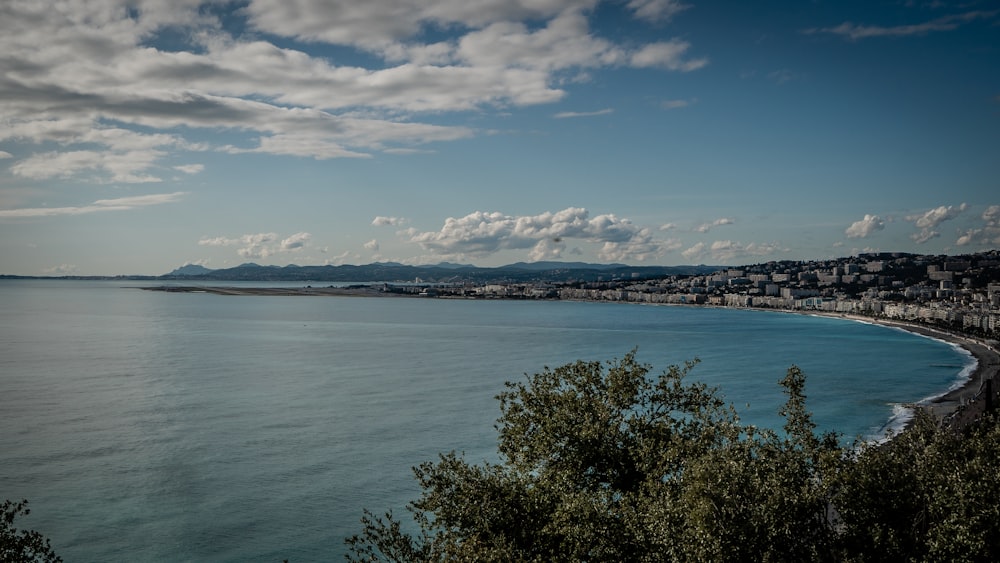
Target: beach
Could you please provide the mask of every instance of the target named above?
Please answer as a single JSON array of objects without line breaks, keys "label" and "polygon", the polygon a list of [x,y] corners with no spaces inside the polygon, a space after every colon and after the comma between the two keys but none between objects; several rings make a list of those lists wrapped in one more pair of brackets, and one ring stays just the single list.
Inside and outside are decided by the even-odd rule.
[{"label": "beach", "polygon": [[[875,318],[857,315],[848,315],[818,312],[808,312],[808,314],[853,320],[897,328],[916,334],[950,343],[961,347],[971,354],[976,362],[976,367],[964,383],[930,400],[914,405],[931,413],[944,425],[958,430],[978,420],[991,404],[995,407],[998,403],[998,394],[1000,386],[996,376],[1000,368],[1000,356],[995,347],[975,338],[932,327],[909,322]],[[986,395],[987,381],[991,381],[992,403]]]}]

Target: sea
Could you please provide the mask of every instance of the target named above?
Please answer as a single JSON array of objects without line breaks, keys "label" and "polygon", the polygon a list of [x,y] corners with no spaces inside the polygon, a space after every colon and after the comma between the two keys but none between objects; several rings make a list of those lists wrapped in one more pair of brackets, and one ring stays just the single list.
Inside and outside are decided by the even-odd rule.
[{"label": "sea", "polygon": [[778,382],[793,364],[805,371],[807,403],[819,428],[853,438],[875,439],[904,420],[905,406],[942,394],[968,377],[976,361],[958,347],[897,329],[834,318],[732,309],[584,302],[292,296],[241,296],[143,291],[144,281],[0,280],[0,499],[28,499],[31,513],[16,524],[42,532],[65,561],[323,561],[343,559],[346,537],[360,532],[363,509],[406,517],[406,504],[420,495],[411,468],[444,452],[461,451],[470,462],[497,461],[495,424],[504,383],[576,360],[612,360],[633,351],[658,374],[670,365],[699,360],[689,378],[715,386],[746,423],[781,429],[777,411],[786,398]]}]

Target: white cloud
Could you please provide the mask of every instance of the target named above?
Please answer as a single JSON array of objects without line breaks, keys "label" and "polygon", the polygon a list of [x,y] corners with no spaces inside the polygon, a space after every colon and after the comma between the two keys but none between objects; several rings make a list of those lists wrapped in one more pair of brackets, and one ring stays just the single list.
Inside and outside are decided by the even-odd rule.
[{"label": "white cloud", "polygon": [[969,229],[956,240],[956,246],[965,246],[971,244],[979,244],[988,242],[988,238],[985,234],[983,229]]},{"label": "white cloud", "polygon": [[944,221],[949,220],[954,218],[967,209],[967,204],[963,203],[958,207],[948,206],[941,206],[931,209],[924,213],[905,216],[906,220],[914,222],[917,227],[926,229],[929,228],[934,228]]},{"label": "white cloud", "polygon": [[940,236],[940,232],[928,228],[924,228],[918,232],[910,235],[910,239],[918,244],[922,244],[928,241]]},{"label": "white cloud", "polygon": [[862,219],[851,224],[845,231],[845,235],[849,238],[865,238],[877,231],[883,230],[885,226],[885,221],[877,215],[872,215],[866,214]]},{"label": "white cloud", "polygon": [[88,205],[68,207],[46,208],[27,208],[0,210],[0,218],[19,218],[42,217],[69,215],[80,215],[98,212],[117,211],[125,211],[148,206],[157,205],[178,201],[187,192],[176,192],[165,194],[155,194],[98,200]]},{"label": "white cloud", "polygon": [[984,226],[975,228],[969,229],[958,238],[956,242],[957,246],[976,245],[1000,245],[1000,205],[991,205],[982,213],[981,218]]},{"label": "white cloud", "polygon": [[684,258],[688,260],[693,260],[701,258],[704,254],[705,248],[706,246],[704,242],[699,242],[691,247],[685,250],[681,253]]},{"label": "white cloud", "polygon": [[827,33],[844,37],[853,41],[876,37],[901,37],[921,35],[939,31],[951,31],[966,23],[979,19],[993,19],[999,11],[972,11],[959,14],[948,15],[925,22],[914,24],[893,26],[862,25],[846,22],[834,27],[806,29],[802,32],[808,34]]},{"label": "white cloud", "polygon": [[996,227],[1000,226],[1000,205],[991,205],[982,213],[982,219],[990,226]]},{"label": "white cloud", "polygon": [[4,151],[0,151],[0,159],[9,159],[14,157],[11,153]]},{"label": "white cloud", "polygon": [[299,232],[288,237],[282,240],[280,244],[281,251],[298,251],[304,248],[311,238],[311,234],[306,232]]},{"label": "white cloud", "polygon": [[236,237],[204,237],[197,242],[201,246],[218,246],[222,247],[239,246],[237,250],[238,255],[245,258],[264,258],[282,253],[299,252],[305,248],[312,237],[311,233],[299,232],[282,239],[277,233],[271,232],[247,234]]},{"label": "white cloud", "polygon": [[628,7],[634,11],[635,15],[639,18],[645,19],[656,22],[666,21],[682,11],[688,9],[689,5],[682,4],[676,0],[629,0]]},{"label": "white cloud", "polygon": [[718,226],[731,225],[736,222],[731,218],[720,218],[710,222],[704,223],[695,228],[695,232],[696,231],[700,233],[705,233]]},{"label": "white cloud", "polygon": [[475,212],[460,218],[448,218],[439,231],[420,232],[415,230],[401,232],[408,242],[419,244],[423,249],[436,255],[461,259],[484,257],[505,250],[530,250],[529,257],[535,260],[560,256],[566,249],[566,241],[573,240],[599,244],[598,258],[608,261],[646,261],[681,247],[676,240],[661,240],[654,238],[651,230],[611,214],[592,216],[584,208],[568,208],[555,213],[547,212],[532,216],[510,216],[497,212]]},{"label": "white cloud", "polygon": [[148,183],[162,181],[158,177],[144,173],[156,160],[165,155],[162,151],[147,150],[143,151],[131,151],[120,153],[104,151],[77,150],[65,152],[48,152],[34,155],[17,163],[11,167],[11,171],[16,175],[31,179],[70,178],[85,172],[95,172],[90,180],[103,183]]},{"label": "white cloud", "polygon": [[920,231],[910,235],[911,240],[918,244],[922,244],[932,239],[939,237],[940,233],[934,229],[943,222],[954,218],[967,209],[967,205],[963,202],[959,207],[947,206],[940,206],[919,214],[907,215],[905,219],[914,223],[916,227],[920,228]]},{"label": "white cloud", "polygon": [[277,248],[271,244],[279,236],[275,233],[246,234],[236,238],[217,237],[213,238],[202,238],[197,244],[207,246],[232,246],[239,245],[243,247],[236,251],[241,256],[245,258],[258,258],[270,256],[276,252]]},{"label": "white cloud", "polygon": [[555,260],[559,259],[566,250],[566,246],[561,240],[557,242],[549,239],[544,239],[537,242],[529,253],[529,261]]},{"label": "white cloud", "polygon": [[566,10],[547,22],[547,26],[537,29],[532,29],[522,22],[502,21],[493,23],[483,29],[470,32],[459,40],[456,55],[457,59],[475,68],[497,68],[508,67],[529,69],[539,71],[553,71],[576,67],[588,68],[616,64],[623,60],[626,51],[607,40],[593,36],[590,32],[587,17],[578,10]]},{"label": "white cloud", "polygon": [[782,252],[787,252],[788,249],[777,243],[745,243],[729,240],[717,240],[710,245],[700,242],[683,251],[682,255],[689,260],[702,260],[707,257],[719,262],[731,262],[737,259],[755,257],[769,256]]},{"label": "white cloud", "polygon": [[728,240],[723,241],[714,241],[711,247],[711,251],[713,258],[723,261],[728,261],[737,258],[750,257],[768,256],[788,250],[777,243],[751,243],[745,244]]},{"label": "white cloud", "polygon": [[655,43],[644,46],[630,56],[630,62],[634,67],[645,68],[651,67],[686,72],[696,70],[708,64],[708,58],[685,59],[684,56],[690,47],[688,42],[678,39],[673,39],[668,41]]},{"label": "white cloud", "polygon": [[364,243],[363,247],[367,250],[377,252],[380,250],[380,245],[377,239],[372,239],[365,243]]},{"label": "white cloud", "polygon": [[[198,145],[188,143],[176,135],[139,133],[119,127],[99,124],[93,116],[87,117],[67,115],[54,119],[44,113],[34,119],[27,115],[9,116],[8,123],[0,132],[0,140],[26,141],[34,143],[53,142],[66,147],[100,147],[79,150],[69,149],[33,154],[10,167],[14,174],[30,179],[75,178],[98,183],[140,183],[159,182],[160,178],[149,173],[159,159],[167,154],[166,150],[172,148],[200,150]],[[0,103],[0,116],[4,115],[4,105]],[[0,90],[4,86],[0,79]]]},{"label": "white cloud", "polygon": [[202,172],[204,169],[204,165],[200,164],[191,164],[187,165],[182,165],[174,166],[174,169],[187,174],[196,174]]},{"label": "white cloud", "polygon": [[660,231],[669,231],[677,229],[679,227],[674,223],[664,223],[666,224],[662,224],[659,228]]},{"label": "white cloud", "polygon": [[[421,33],[425,28],[446,28],[450,27],[481,28],[498,21],[535,20],[546,20],[568,10],[588,10],[597,4],[597,0],[547,0],[540,2],[525,0],[371,0],[364,2],[344,0],[254,0],[247,8],[252,24],[262,31],[313,41],[320,41],[334,44],[359,46],[375,50],[406,40]],[[301,14],[310,14],[307,19]]]},{"label": "white cloud", "polygon": [[[621,44],[595,35],[589,24],[598,0],[263,0],[253,0],[226,16],[245,19],[249,32],[238,37],[198,0],[144,0],[138,10],[126,9],[123,0],[95,2],[21,2],[4,4],[0,40],[6,72],[0,73],[0,139],[41,145],[46,151],[28,155],[10,168],[15,175],[34,180],[61,178],[92,182],[140,183],[161,181],[156,168],[167,156],[179,151],[221,150],[226,152],[300,156],[320,159],[368,157],[377,152],[418,151],[421,144],[462,139],[482,133],[460,125],[436,125],[428,121],[439,113],[551,103],[569,95],[557,86],[592,69],[630,65],[679,71],[699,69],[707,59],[686,57],[691,44],[677,38],[650,44]],[[329,59],[262,39],[274,36],[367,50],[373,62],[367,66],[339,66]],[[672,0],[631,0],[625,8],[644,21],[665,21],[688,7]],[[198,129],[231,131],[252,136],[254,141],[218,146],[183,138]],[[157,48],[164,32],[172,36],[171,50]],[[199,165],[180,165],[174,169],[190,174],[201,172]],[[439,39],[424,43],[429,34]]]},{"label": "white cloud", "polygon": [[399,226],[404,224],[408,222],[408,220],[404,218],[397,217],[383,216],[376,216],[372,222],[372,226]]},{"label": "white cloud", "polygon": [[228,146],[224,149],[231,154],[252,153],[264,153],[268,154],[304,157],[310,157],[320,160],[335,158],[371,158],[370,154],[345,149],[341,144],[319,136],[306,133],[291,133],[260,137],[258,146],[253,148],[241,148]]},{"label": "white cloud", "polygon": [[355,263],[360,260],[361,256],[350,251],[346,251],[331,258],[325,260],[324,265],[342,265],[353,261]]},{"label": "white cloud", "polygon": [[638,231],[635,236],[624,242],[605,242],[598,253],[600,259],[610,262],[644,262],[658,258],[668,252],[679,250],[682,246],[681,242],[674,238],[663,240],[654,239],[650,230],[643,228]]},{"label": "white cloud", "polygon": [[560,112],[553,115],[554,118],[559,119],[582,117],[591,117],[611,114],[615,111],[611,108],[605,108],[605,109],[588,112],[572,112],[570,111]]}]

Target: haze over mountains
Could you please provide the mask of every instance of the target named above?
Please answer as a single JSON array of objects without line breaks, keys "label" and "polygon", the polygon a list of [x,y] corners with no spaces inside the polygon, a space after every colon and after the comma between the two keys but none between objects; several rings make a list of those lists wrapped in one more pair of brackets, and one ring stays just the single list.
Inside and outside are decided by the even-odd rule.
[{"label": "haze over mountains", "polygon": [[447,263],[434,265],[412,266],[389,262],[364,265],[318,266],[264,266],[249,262],[232,268],[211,270],[199,265],[189,264],[164,275],[159,279],[176,279],[218,281],[297,281],[342,282],[397,281],[453,282],[457,281],[486,282],[495,280],[518,281],[545,281],[588,280],[707,273],[718,270],[720,266],[631,266],[623,264],[595,264],[579,262],[561,262],[544,261],[529,263],[522,262],[493,268]]}]

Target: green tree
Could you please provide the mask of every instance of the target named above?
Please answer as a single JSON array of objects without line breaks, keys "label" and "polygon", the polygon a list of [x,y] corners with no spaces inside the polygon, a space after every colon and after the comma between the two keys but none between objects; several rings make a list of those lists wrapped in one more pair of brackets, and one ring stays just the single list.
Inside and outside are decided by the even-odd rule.
[{"label": "green tree", "polygon": [[957,431],[941,428],[929,414],[919,412],[910,429],[884,444],[868,444],[859,449],[854,463],[846,466],[837,503],[842,519],[842,541],[851,561],[996,561],[1000,553],[1000,421],[995,414],[987,415],[979,423]]},{"label": "green tree", "polygon": [[472,465],[453,452],[414,469],[423,494],[408,507],[420,531],[408,535],[391,513],[381,517],[365,512],[363,533],[346,540],[351,550],[348,559],[360,561],[713,561],[732,560],[791,561],[835,559],[835,528],[828,518],[832,491],[823,475],[840,475],[843,452],[835,435],[815,436],[813,423],[804,406],[804,375],[794,366],[781,383],[790,397],[782,412],[787,421],[784,435],[741,425],[736,412],[705,384],[685,381],[696,362],[670,367],[657,377],[650,377],[650,366],[636,362],[634,350],[621,359],[609,362],[577,362],[539,373],[508,386],[499,396],[501,415],[498,421],[500,464]]},{"label": "green tree", "polygon": [[19,516],[27,516],[30,512],[27,506],[28,502],[24,500],[16,503],[6,499],[0,507],[0,561],[7,562],[59,562],[63,560],[55,554],[51,547],[49,540],[45,538],[38,532],[29,530],[18,530],[14,525],[14,520]]}]

